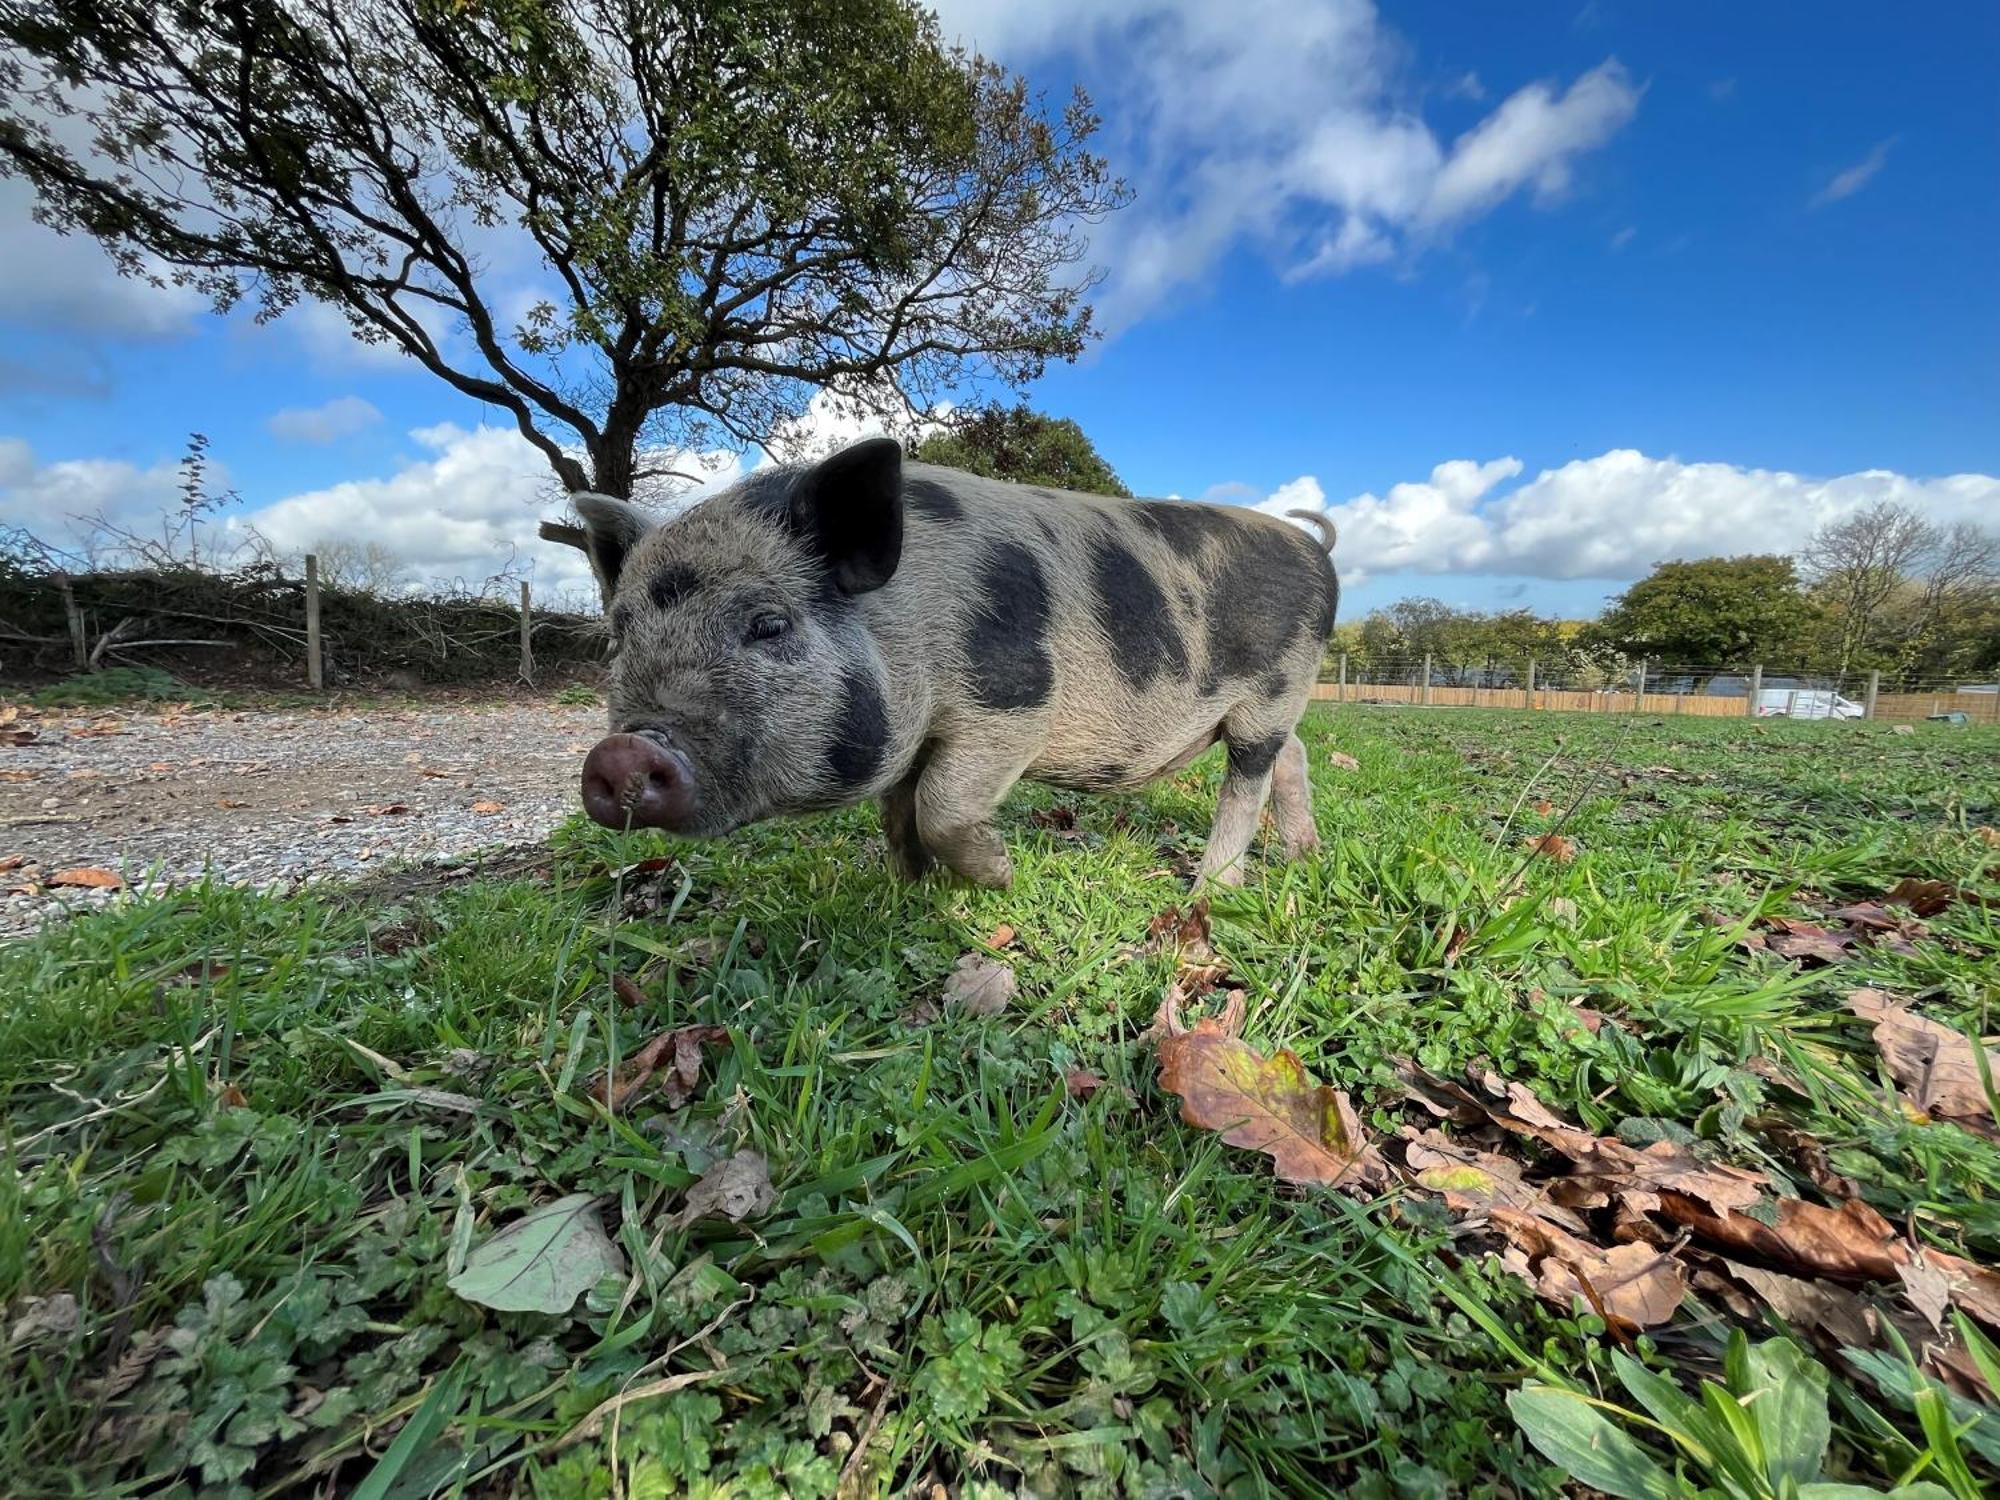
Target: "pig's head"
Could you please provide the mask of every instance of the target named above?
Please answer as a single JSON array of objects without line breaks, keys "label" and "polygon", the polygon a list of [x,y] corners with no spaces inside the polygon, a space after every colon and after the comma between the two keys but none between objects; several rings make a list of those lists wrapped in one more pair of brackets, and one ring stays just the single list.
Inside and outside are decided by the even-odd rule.
[{"label": "pig's head", "polygon": [[881,661],[856,605],[859,597],[886,584],[900,562],[903,528],[900,449],[892,439],[858,443],[812,467],[759,473],[667,523],[627,502],[585,493],[573,497],[606,601],[615,652],[608,686],[610,734],[587,755],[582,778],[583,806],[595,821],[614,828],[653,827],[710,838],[765,817],[854,801],[882,768],[889,740]]}]

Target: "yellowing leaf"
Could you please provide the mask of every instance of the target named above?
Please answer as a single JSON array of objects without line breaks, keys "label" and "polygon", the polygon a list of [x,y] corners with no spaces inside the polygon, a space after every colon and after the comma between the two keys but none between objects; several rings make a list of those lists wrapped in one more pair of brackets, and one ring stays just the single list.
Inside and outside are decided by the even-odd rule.
[{"label": "yellowing leaf", "polygon": [[1191,1126],[1220,1131],[1224,1142],[1269,1154],[1280,1178],[1288,1182],[1327,1184],[1353,1188],[1386,1183],[1389,1170],[1374,1147],[1364,1140],[1358,1120],[1345,1094],[1315,1080],[1295,1054],[1283,1050],[1268,1059],[1226,1032],[1214,1019],[1205,1017],[1184,1033],[1167,1037],[1160,1043],[1161,1088],[1182,1098],[1181,1118]]},{"label": "yellowing leaf", "polygon": [[1574,841],[1565,835],[1552,834],[1532,836],[1526,840],[1524,845],[1530,852],[1550,859],[1558,863],[1567,864],[1573,862],[1577,853]]}]

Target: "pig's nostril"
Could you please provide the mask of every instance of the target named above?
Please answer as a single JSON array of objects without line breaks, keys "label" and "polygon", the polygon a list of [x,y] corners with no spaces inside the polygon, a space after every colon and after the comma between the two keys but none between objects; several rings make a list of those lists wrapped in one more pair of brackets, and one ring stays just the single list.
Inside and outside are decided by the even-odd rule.
[{"label": "pig's nostril", "polygon": [[581,792],[585,810],[592,819],[610,828],[651,827],[673,828],[686,822],[693,805],[691,769],[680,752],[647,736],[624,733],[609,736],[592,749],[583,767]]}]

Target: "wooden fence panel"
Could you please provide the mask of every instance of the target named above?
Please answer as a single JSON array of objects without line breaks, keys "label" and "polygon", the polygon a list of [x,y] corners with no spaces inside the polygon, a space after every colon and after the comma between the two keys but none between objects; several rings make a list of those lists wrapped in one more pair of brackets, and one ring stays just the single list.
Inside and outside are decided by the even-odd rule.
[{"label": "wooden fence panel", "polygon": [[[1662,716],[1745,717],[1745,698],[1649,692],[1637,704],[1629,691],[1608,693],[1552,688],[1538,683],[1534,696],[1536,711],[1599,713],[1642,713]],[[1878,697],[1876,718],[1890,722],[1919,721],[1934,713],[1964,712],[1976,723],[2000,724],[2000,694],[1942,692],[1905,694],[1883,693]],[[1525,704],[1522,687],[1496,688],[1459,687],[1433,683],[1431,693],[1433,706],[1522,710]],[[1424,691],[1418,684],[1371,684],[1348,681],[1346,701],[1419,705]],[[1337,683],[1319,682],[1312,691],[1315,701],[1336,701],[1341,691]]]}]

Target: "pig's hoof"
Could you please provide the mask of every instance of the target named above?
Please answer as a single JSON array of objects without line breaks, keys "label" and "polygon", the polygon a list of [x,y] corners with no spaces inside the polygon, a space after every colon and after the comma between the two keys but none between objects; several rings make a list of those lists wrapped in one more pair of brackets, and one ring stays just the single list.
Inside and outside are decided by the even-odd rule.
[{"label": "pig's hoof", "polygon": [[889,850],[889,862],[892,873],[900,880],[912,883],[922,880],[934,866],[934,862],[928,850],[919,845],[908,846],[892,843]]},{"label": "pig's hoof", "polygon": [[1296,840],[1286,842],[1282,849],[1282,859],[1289,862],[1317,853],[1321,846],[1321,841],[1317,833]]},{"label": "pig's hoof", "polygon": [[1240,888],[1245,882],[1245,860],[1239,859],[1218,870],[1204,872],[1199,875],[1196,882],[1197,889],[1204,885],[1229,888]]},{"label": "pig's hoof", "polygon": [[994,889],[1007,889],[1012,885],[1014,874],[1010,859],[1003,856],[992,860],[969,860],[955,865],[954,870],[961,878],[973,885]]}]

